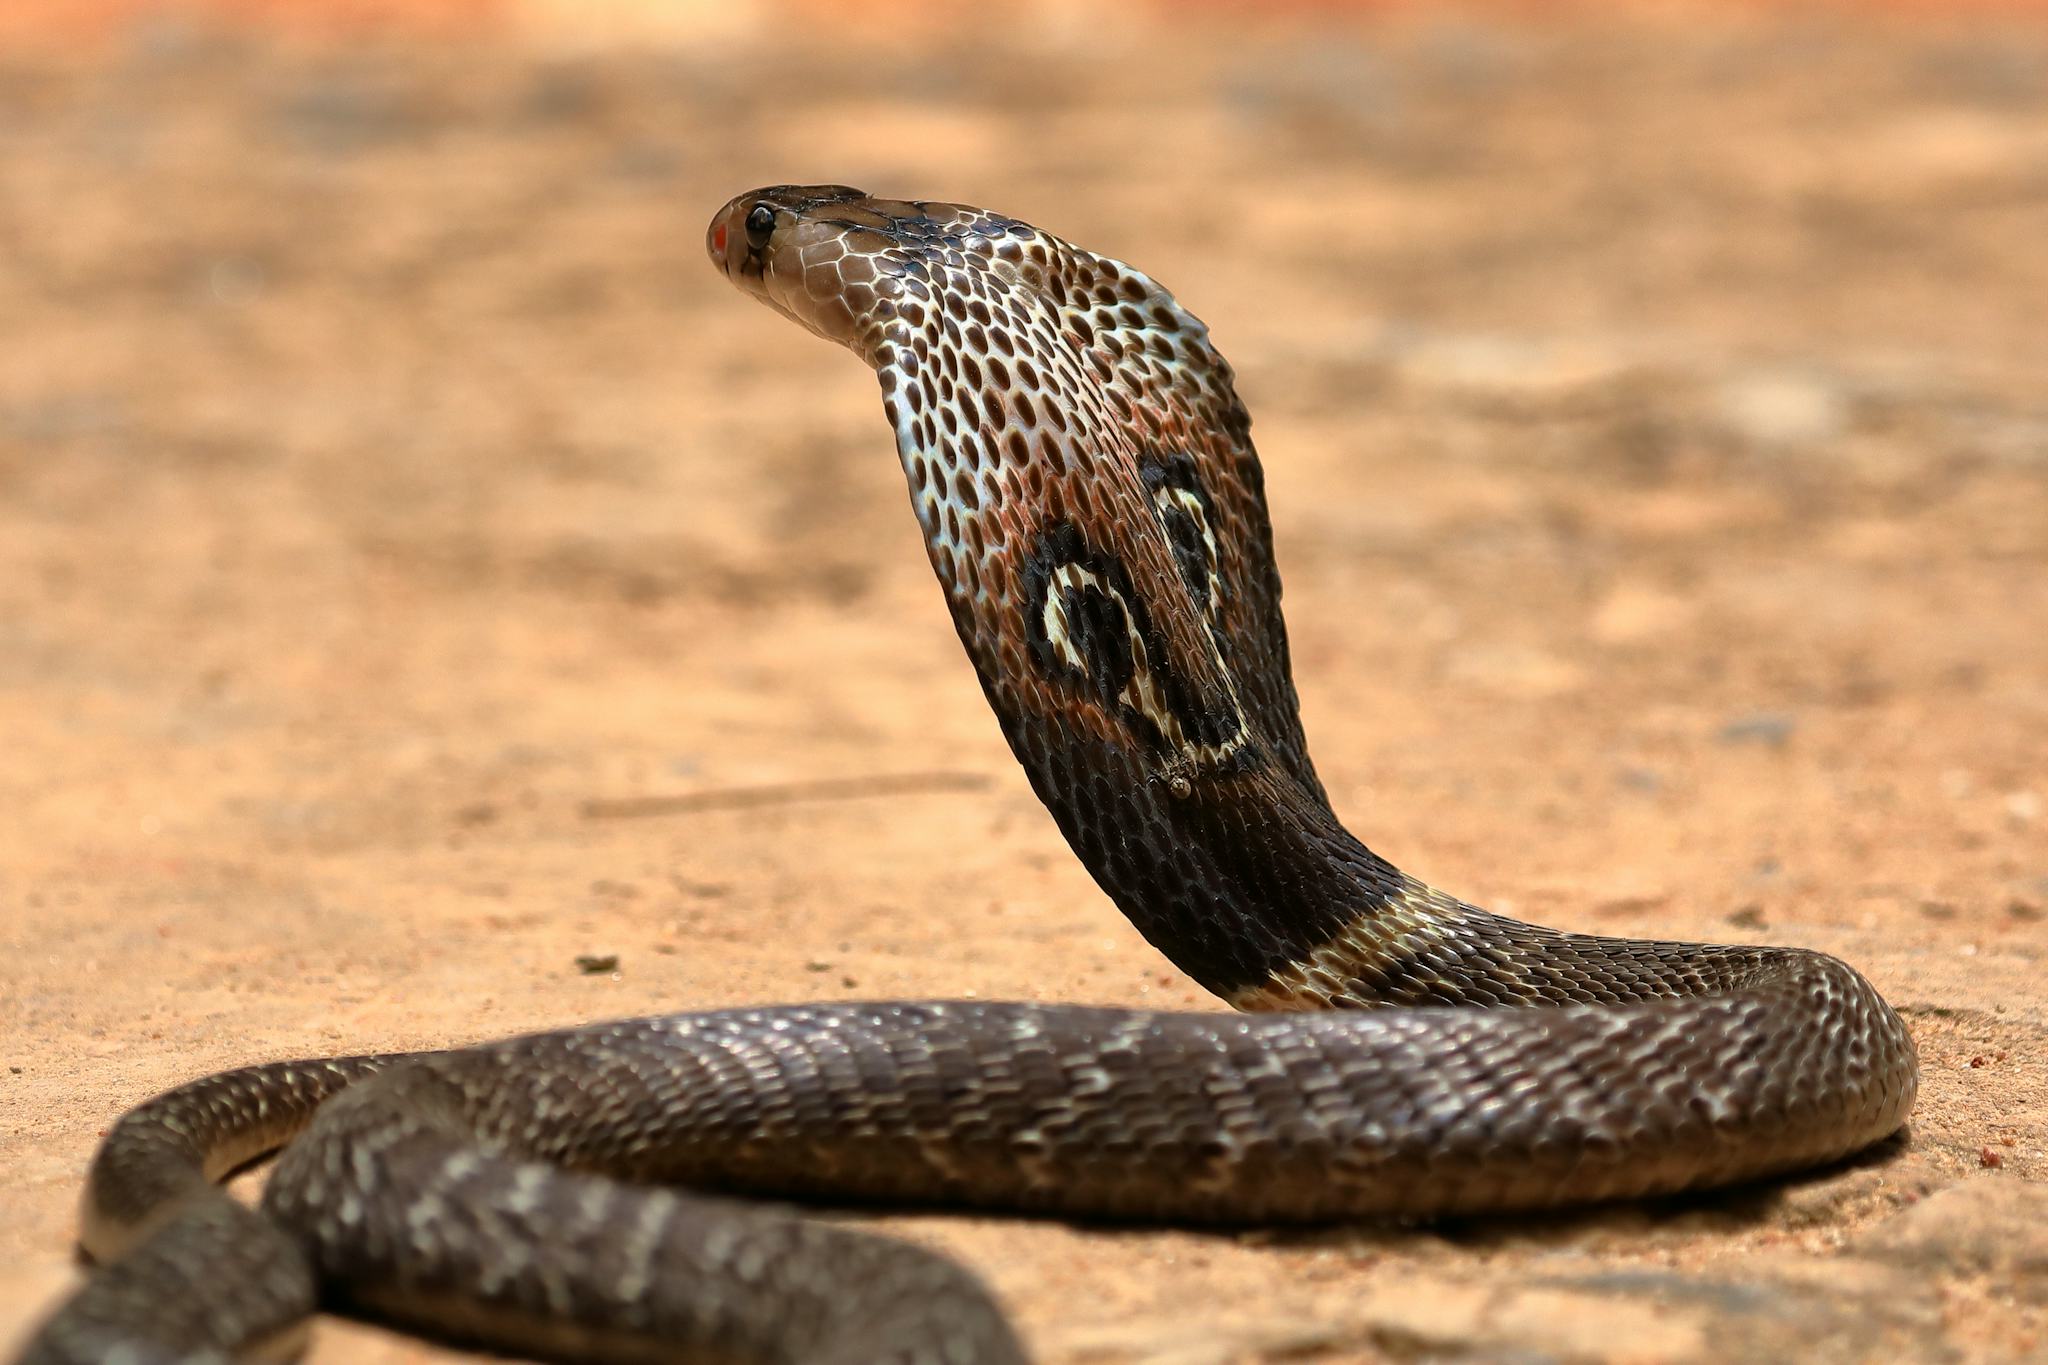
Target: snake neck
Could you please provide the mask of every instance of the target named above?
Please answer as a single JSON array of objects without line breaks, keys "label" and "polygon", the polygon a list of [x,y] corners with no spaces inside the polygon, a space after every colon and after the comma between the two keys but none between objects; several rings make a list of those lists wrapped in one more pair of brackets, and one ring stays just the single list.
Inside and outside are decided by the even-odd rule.
[{"label": "snake neck", "polygon": [[1452,971],[1453,940],[1479,945],[1506,924],[1415,884],[1351,836],[1333,816],[1307,754],[1292,677],[1261,468],[1231,370],[1200,321],[1146,274],[1005,216],[957,204],[879,199],[842,186],[775,186],[735,199],[714,219],[707,245],[729,280],[875,368],[917,519],[958,632],[1018,762],[1085,866],[1142,934],[1203,986],[1248,1009],[1470,1000],[1449,982],[1484,977],[1486,966]]},{"label": "snake neck", "polygon": [[[1247,764],[1236,772],[1199,774],[1180,788],[1084,738],[1062,743],[1035,726],[1006,719],[1003,729],[1034,790],[1089,873],[1140,933],[1195,981],[1240,1009],[1289,1009],[1384,1003],[1406,971],[1396,961],[1412,952],[1389,936],[1424,927],[1406,908],[1423,889],[1348,833],[1319,797],[1291,776],[1268,768],[1262,740],[1247,741]],[[1320,962],[1314,983],[1299,974],[1301,966]]]},{"label": "snake neck", "polygon": [[1130,535],[1119,560],[1083,554],[1065,538],[1051,565],[1027,557],[1019,572],[997,557],[973,574],[962,573],[962,554],[941,518],[924,518],[930,555],[961,641],[1016,761],[1083,865],[1140,933],[1196,982],[1241,1009],[1308,1009],[1432,999],[1417,965],[1465,908],[1407,877],[1348,832],[1333,813],[1306,757],[1290,680],[1270,699],[1238,679],[1215,640],[1201,656],[1217,675],[1204,688],[1184,681],[1159,622],[1136,601],[1191,606],[1177,576],[1143,600],[1126,567],[1146,541]]},{"label": "snake neck", "polygon": [[1008,270],[950,269],[943,251],[875,279],[852,347],[877,368],[917,519],[957,630],[1016,759],[1085,867],[1142,934],[1202,986],[1247,1009],[1389,1003],[1413,975],[1404,965],[1454,903],[1426,891],[1353,838],[1334,817],[1307,756],[1290,669],[1261,470],[1228,369],[1201,326],[1152,281],[1121,265],[1059,244],[1042,259],[1005,241],[991,249]]}]

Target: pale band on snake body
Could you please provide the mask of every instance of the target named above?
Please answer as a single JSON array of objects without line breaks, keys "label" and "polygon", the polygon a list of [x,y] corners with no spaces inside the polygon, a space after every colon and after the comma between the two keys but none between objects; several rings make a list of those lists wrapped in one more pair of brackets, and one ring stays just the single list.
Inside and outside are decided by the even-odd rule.
[{"label": "pale band on snake body", "polygon": [[[1146,275],[999,214],[951,204],[876,199],[846,187],[782,187],[740,195],[712,220],[708,251],[731,282],[874,367],[933,567],[984,692],[1033,788],[1092,875],[1149,941],[1242,1014],[972,1002],[789,1005],[603,1024],[443,1052],[258,1065],[181,1086],[123,1117],[93,1162],[80,1240],[102,1267],[30,1343],[31,1362],[208,1360],[293,1350],[317,1301],[526,1354],[626,1361],[1007,1362],[1025,1352],[974,1275],[924,1249],[737,1203],[746,1194],[1202,1222],[1274,1222],[1546,1208],[1744,1181],[1835,1160],[1899,1129],[1916,1095],[1915,1049],[1897,1014],[1845,963],[1811,951],[1615,939],[1559,932],[1476,910],[1403,874],[1352,837],[1333,815],[1306,751],[1292,680],[1261,472],[1230,371],[1200,323]],[[233,1203],[213,1185],[231,1167],[284,1146],[257,1211]]]}]

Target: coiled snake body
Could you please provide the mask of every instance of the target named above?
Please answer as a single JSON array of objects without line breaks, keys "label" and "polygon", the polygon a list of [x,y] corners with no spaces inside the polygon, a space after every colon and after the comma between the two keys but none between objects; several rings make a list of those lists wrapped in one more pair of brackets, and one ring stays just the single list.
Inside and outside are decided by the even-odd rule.
[{"label": "coiled snake body", "polygon": [[[187,1084],[122,1118],[94,1160],[81,1240],[103,1267],[29,1345],[32,1362],[191,1359],[289,1349],[318,1298],[527,1354],[627,1360],[994,1362],[1023,1358],[1000,1311],[971,1274],[925,1250],[718,1199],[728,1194],[806,1195],[1179,1220],[1292,1220],[1546,1207],[1737,1181],[1831,1160],[1895,1131],[1916,1093],[1914,1047],[1896,1015],[1852,968],[1811,951],[1610,939],[1557,932],[1491,915],[1422,886],[1365,848],[1333,816],[1306,751],[1292,683],[1260,470],[1230,372],[1201,325],[1147,276],[1004,216],[956,205],[882,200],[833,186],[769,188],[736,198],[713,219],[706,245],[729,280],[875,368],[932,563],[984,691],[1033,787],[1095,878],[1151,943],[1244,1014],[1188,1014],[973,1002],[816,1005],[705,1013],[605,1024],[446,1052],[260,1065]],[[228,1168],[290,1142],[255,1211],[211,1185]]]}]

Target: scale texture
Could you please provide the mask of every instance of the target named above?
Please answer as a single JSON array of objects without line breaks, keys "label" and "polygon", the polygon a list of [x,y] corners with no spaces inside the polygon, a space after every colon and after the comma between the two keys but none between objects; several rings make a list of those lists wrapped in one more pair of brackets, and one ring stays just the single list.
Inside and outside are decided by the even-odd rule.
[{"label": "scale texture", "polygon": [[[201,1079],[123,1117],[94,1160],[80,1240],[103,1267],[29,1345],[30,1362],[202,1360],[292,1352],[317,1305],[345,1306],[526,1355],[625,1361],[1000,1362],[1025,1358],[1000,1309],[973,1274],[925,1250],[738,1202],[739,1195],[883,1201],[1175,1221],[1270,1222],[1542,1208],[1741,1181],[1832,1160],[1896,1131],[1916,1094],[1915,1050],[1898,1017],[1852,968],[1811,951],[1600,938],[1526,925],[1465,905],[1400,873],[1340,826],[1316,777],[1298,717],[1259,463],[1230,371],[1198,321],[1146,275],[1004,216],[956,204],[879,200],[845,187],[779,187],[739,196],[717,214],[706,237],[713,263],[744,291],[859,355],[877,372],[916,514],[958,632],[1019,763],[1089,871],[1151,943],[1242,1013],[1190,1014],[975,1002],[794,1006],[614,1022],[446,1052],[275,1063]],[[259,1210],[241,1208],[214,1186],[227,1170],[284,1146]]]}]

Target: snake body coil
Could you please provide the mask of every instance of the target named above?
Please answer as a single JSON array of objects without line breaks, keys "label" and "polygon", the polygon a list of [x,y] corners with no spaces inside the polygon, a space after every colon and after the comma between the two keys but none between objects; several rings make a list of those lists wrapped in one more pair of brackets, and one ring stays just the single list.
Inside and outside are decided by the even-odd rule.
[{"label": "snake body coil", "polygon": [[[1028,780],[1097,881],[1153,944],[1243,1014],[1188,1014],[969,1002],[818,1005],[691,1014],[593,1026],[445,1052],[262,1065],[190,1083],[122,1118],[95,1158],[81,1241],[104,1266],[30,1344],[31,1362],[190,1359],[290,1348],[317,1298],[528,1354],[625,1360],[995,1362],[1023,1358],[1003,1315],[970,1273],[922,1249],[724,1201],[729,1194],[820,1196],[1178,1220],[1273,1221],[1528,1208],[1646,1195],[1761,1176],[1835,1159],[1897,1130],[1916,1094],[1915,1051],[1897,1016],[1853,969],[1811,951],[1594,938],[1523,924],[1467,906],[1402,875],[1339,825],[1311,766],[1297,712],[1259,464],[1230,372],[1199,322],[1145,275],[1006,217],[958,205],[878,200],[844,187],[773,187],[736,198],[712,220],[709,254],[735,285],[865,359],[877,371],[918,519],[959,634]],[[256,1211],[213,1188],[226,1169],[289,1142]]]}]

